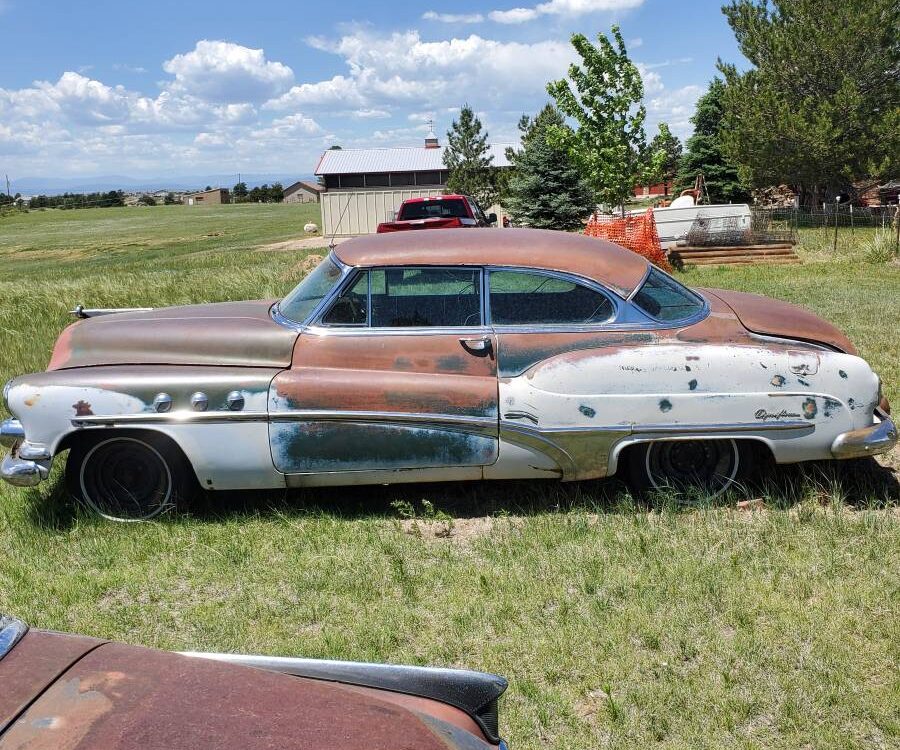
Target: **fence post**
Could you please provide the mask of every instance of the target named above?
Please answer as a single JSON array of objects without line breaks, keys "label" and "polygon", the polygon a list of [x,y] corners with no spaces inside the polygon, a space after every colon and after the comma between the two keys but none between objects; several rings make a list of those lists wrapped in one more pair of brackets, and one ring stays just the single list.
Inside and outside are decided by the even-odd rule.
[{"label": "fence post", "polygon": [[837,245],[838,227],[838,213],[839,205],[836,200],[835,205],[835,217],[834,232],[833,253],[836,254]]},{"label": "fence post", "polygon": [[899,201],[895,213],[894,221],[895,227],[895,248],[894,255],[900,255],[900,203]]},{"label": "fence post", "polygon": [[853,204],[851,203],[849,207],[850,211],[851,235],[854,231],[854,219]]}]

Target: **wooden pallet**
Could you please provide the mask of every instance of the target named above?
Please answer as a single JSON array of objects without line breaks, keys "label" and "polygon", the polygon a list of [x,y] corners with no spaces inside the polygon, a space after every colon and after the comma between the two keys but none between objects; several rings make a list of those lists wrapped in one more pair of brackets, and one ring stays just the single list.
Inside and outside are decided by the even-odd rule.
[{"label": "wooden pallet", "polygon": [[675,265],[757,264],[761,263],[772,264],[793,264],[802,262],[795,252],[792,245],[788,243],[774,244],[735,246],[691,246],[677,247],[669,252],[669,258]]}]

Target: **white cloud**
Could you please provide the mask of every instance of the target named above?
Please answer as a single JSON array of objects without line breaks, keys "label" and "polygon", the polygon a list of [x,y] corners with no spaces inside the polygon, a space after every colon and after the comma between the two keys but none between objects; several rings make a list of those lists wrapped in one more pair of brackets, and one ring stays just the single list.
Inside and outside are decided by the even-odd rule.
[{"label": "white cloud", "polygon": [[285,110],[297,107],[312,106],[334,107],[347,106],[361,106],[365,102],[358,91],[356,82],[342,75],[337,75],[330,79],[313,83],[304,83],[293,87],[282,95],[265,103],[263,109]]},{"label": "white cloud", "polygon": [[422,15],[423,20],[452,24],[468,24],[479,23],[484,20],[484,16],[480,13],[459,14],[445,13],[441,13],[433,11],[427,11]]},{"label": "white cloud", "polygon": [[673,133],[683,139],[689,135],[692,128],[690,118],[694,113],[697,101],[704,92],[705,88],[694,84],[670,90],[661,87],[656,96],[649,97],[646,103],[647,113],[648,135],[652,135],[658,123],[664,121],[669,125]]},{"label": "white cloud", "polygon": [[116,63],[112,66],[115,71],[121,71],[138,74],[142,74],[147,73],[147,69],[141,66],[135,66],[123,63]]},{"label": "white cloud", "polygon": [[297,85],[285,94],[266,103],[263,108],[286,111],[299,107],[328,108],[386,109],[390,105],[417,105],[442,110],[450,104],[460,104],[468,97],[491,102],[497,107],[530,108],[535,97],[544,101],[543,82],[562,75],[575,53],[567,42],[551,40],[532,43],[504,42],[484,38],[478,35],[435,41],[424,41],[416,30],[382,35],[364,29],[354,31],[333,40],[316,37],[307,40],[310,46],[342,57],[349,73],[323,81]]},{"label": "white cloud", "polygon": [[381,119],[390,117],[390,112],[380,109],[363,108],[363,109],[354,110],[351,115],[360,119]]},{"label": "white cloud", "polygon": [[169,87],[173,92],[189,94],[203,100],[220,103],[261,102],[279,95],[289,88],[294,78],[292,69],[279,62],[267,61],[263,49],[253,49],[225,41],[200,40],[192,51],[174,56],[163,64],[163,69],[176,77]]},{"label": "white cloud", "polygon": [[630,49],[634,49],[643,46],[643,41],[642,37],[635,37],[628,40],[626,46]]},{"label": "white cloud", "polygon": [[492,11],[488,14],[490,19],[496,22],[506,24],[518,24],[533,20],[540,15],[536,8],[514,8],[504,11],[498,10]]},{"label": "white cloud", "polygon": [[517,24],[531,21],[541,16],[562,16],[572,18],[587,14],[607,11],[618,11],[636,8],[642,5],[645,0],[549,0],[532,7],[518,7],[507,10],[495,10],[489,13],[488,17],[495,22],[507,24]]}]

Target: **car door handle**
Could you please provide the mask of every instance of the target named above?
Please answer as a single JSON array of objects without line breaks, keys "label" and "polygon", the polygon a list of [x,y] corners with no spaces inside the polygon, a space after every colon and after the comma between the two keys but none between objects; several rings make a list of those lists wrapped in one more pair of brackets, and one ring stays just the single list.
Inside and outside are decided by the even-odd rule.
[{"label": "car door handle", "polygon": [[481,336],[483,337],[465,338],[460,338],[459,341],[466,350],[472,353],[485,353],[491,350],[491,338],[488,336]]}]

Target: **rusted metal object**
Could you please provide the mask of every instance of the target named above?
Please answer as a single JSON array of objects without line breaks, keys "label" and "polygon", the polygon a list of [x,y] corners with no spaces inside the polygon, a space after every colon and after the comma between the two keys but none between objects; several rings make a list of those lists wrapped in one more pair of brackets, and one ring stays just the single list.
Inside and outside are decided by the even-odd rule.
[{"label": "rusted metal object", "polygon": [[[55,453],[111,434],[131,443],[152,436],[138,451],[172,475],[183,456],[204,489],[231,489],[506,478],[588,479],[614,474],[627,448],[676,440],[755,441],[783,463],[882,453],[897,441],[884,403],[882,420],[874,412],[882,400],[878,377],[837,328],[800,307],[754,295],[712,289],[691,291],[635,254],[593,238],[534,230],[473,230],[367,236],[343,243],[279,305],[268,302],[229,303],[107,315],[73,324],[60,335],[48,372],[13,379],[3,393],[14,418],[0,426],[0,438],[11,450],[0,465],[0,476],[17,485],[34,485],[48,476]],[[82,488],[84,458],[66,465],[73,487]]]},{"label": "rusted metal object", "polygon": [[645,274],[647,265],[641,257],[613,243],[570,233],[541,230],[512,228],[501,232],[492,232],[489,239],[483,230],[451,229],[434,232],[426,238],[415,232],[374,235],[353,238],[335,248],[336,254],[346,265],[364,267],[422,265],[514,266],[568,272],[601,281],[625,296],[634,290]]},{"label": "rusted metal object", "polygon": [[88,366],[129,364],[283,367],[289,365],[296,332],[274,323],[269,313],[273,301],[255,301],[187,306],[114,314],[77,321],[64,330],[56,343],[48,370]]},{"label": "rusted metal object", "polygon": [[228,747],[291,750],[392,750],[403,747],[431,750],[487,750],[497,746],[465,712],[441,702],[400,693],[287,675],[269,671],[130,646],[33,631],[0,664],[0,721],[0,750],[199,750]]},{"label": "rusted metal object", "polygon": [[714,289],[708,289],[703,291],[720,299],[730,306],[740,321],[748,330],[759,333],[818,343],[827,344],[843,352],[854,355],[858,353],[852,342],[836,327],[802,307],[760,295],[742,292]]}]

